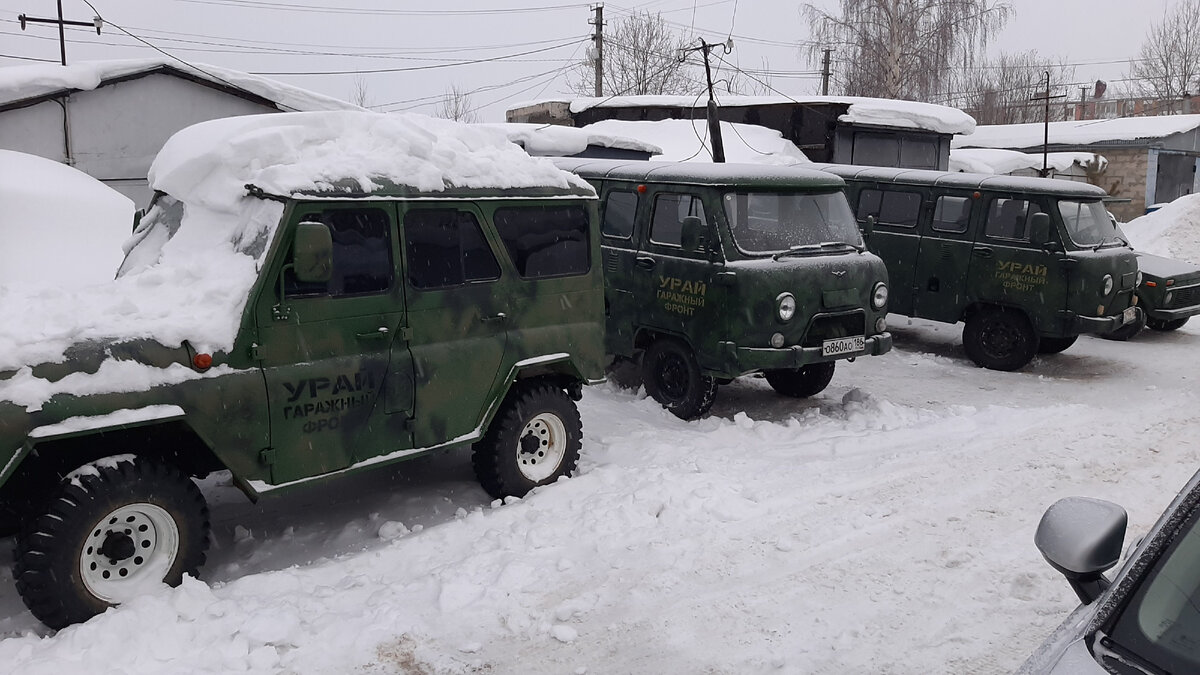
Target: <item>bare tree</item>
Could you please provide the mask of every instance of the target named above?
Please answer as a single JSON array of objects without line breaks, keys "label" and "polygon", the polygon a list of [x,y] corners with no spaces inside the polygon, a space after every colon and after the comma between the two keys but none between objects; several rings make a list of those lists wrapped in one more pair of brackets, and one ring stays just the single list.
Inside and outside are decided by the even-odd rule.
[{"label": "bare tree", "polygon": [[1164,14],[1161,21],[1152,25],[1141,47],[1138,59],[1131,62],[1128,77],[1132,82],[1132,88],[1139,94],[1167,100],[1179,99],[1200,90],[1200,0],[1182,0]]},{"label": "bare tree", "polygon": [[996,31],[1007,21],[1011,8],[1004,0],[839,0],[838,12],[831,13],[812,4],[804,4],[802,12],[812,25],[813,40],[806,49],[810,63],[819,63],[822,47],[833,47],[840,56],[834,65],[834,84],[843,94],[919,100],[928,100],[946,92],[952,81],[954,67],[970,66]]},{"label": "bare tree", "polygon": [[350,102],[361,107],[366,108],[370,107],[369,103],[370,97],[368,87],[364,76],[357,76],[354,80],[352,89],[350,95]]},{"label": "bare tree", "polygon": [[[686,44],[686,40],[666,23],[660,13],[633,13],[609,24],[610,30],[604,34],[603,65],[603,92],[609,95],[653,95],[694,93],[697,85],[688,65],[680,60],[680,51]],[[594,56],[588,56],[577,66],[569,85],[576,94],[594,95]]]},{"label": "bare tree", "polygon": [[971,114],[979,124],[1011,124],[1043,121],[1045,113],[1044,102],[1032,99],[1045,95],[1047,83],[1045,73],[1050,72],[1050,92],[1058,92],[1074,78],[1074,68],[1063,64],[1056,64],[1042,57],[1034,50],[1016,53],[1002,52],[996,59],[983,62],[977,67],[966,71],[961,81],[961,91],[954,102],[965,111]]},{"label": "bare tree", "polygon": [[457,84],[452,84],[439,104],[434,116],[466,123],[474,123],[479,121],[478,115],[472,105],[470,94]]}]

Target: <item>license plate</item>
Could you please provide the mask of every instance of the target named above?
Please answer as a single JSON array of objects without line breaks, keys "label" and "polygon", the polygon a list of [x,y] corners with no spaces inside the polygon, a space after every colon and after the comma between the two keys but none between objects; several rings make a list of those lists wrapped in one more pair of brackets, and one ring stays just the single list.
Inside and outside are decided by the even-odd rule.
[{"label": "license plate", "polygon": [[832,356],[863,351],[865,348],[865,336],[855,336],[853,337],[836,339],[823,341],[821,350],[822,356]]},{"label": "license plate", "polygon": [[1135,321],[1137,312],[1136,307],[1132,306],[1125,309],[1122,314],[1122,324],[1127,324],[1131,323]]}]

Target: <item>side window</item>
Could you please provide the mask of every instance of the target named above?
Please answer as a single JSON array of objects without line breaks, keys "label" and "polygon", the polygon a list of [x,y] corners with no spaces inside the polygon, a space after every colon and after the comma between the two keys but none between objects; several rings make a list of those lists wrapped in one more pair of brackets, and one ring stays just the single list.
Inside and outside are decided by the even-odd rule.
[{"label": "side window", "polygon": [[482,233],[474,213],[453,209],[414,209],[404,215],[404,228],[408,280],[417,289],[433,289],[462,285],[469,282],[494,280],[500,277],[500,268]]},{"label": "side window", "polygon": [[864,132],[859,131],[854,136],[851,163],[858,165],[893,167],[900,166],[900,139],[894,135]]},{"label": "side window", "polygon": [[857,216],[858,221],[865,221],[868,216],[875,216],[877,223],[908,228],[916,227],[922,200],[920,193],[888,190],[870,190],[861,191]]},{"label": "side window", "polygon": [[682,222],[685,217],[696,216],[707,222],[702,202],[698,197],[686,194],[668,194],[659,194],[655,200],[651,227],[650,240],[655,243],[679,247],[681,243]]},{"label": "side window", "polygon": [[303,216],[304,221],[321,221],[330,229],[332,240],[332,277],[328,283],[303,283],[296,280],[290,268],[284,274],[284,291],[286,296],[301,297],[327,296],[338,297],[383,293],[391,288],[394,278],[389,218],[383,210],[372,209],[332,209]]},{"label": "side window", "polygon": [[931,228],[936,231],[950,233],[962,233],[966,231],[969,225],[971,201],[968,197],[948,196],[941,196],[936,200]]},{"label": "side window", "polygon": [[638,201],[638,194],[633,191],[614,191],[609,192],[605,200],[602,232],[605,236],[626,239],[630,238],[633,232]]},{"label": "side window", "polygon": [[587,208],[582,204],[563,206],[536,206],[499,208],[495,212],[493,220],[510,257],[521,277],[528,279],[586,274],[590,270],[589,221]]},{"label": "side window", "polygon": [[1021,241],[1029,241],[1029,216],[1043,211],[1037,204],[1027,200],[1011,198],[998,198],[993,200],[989,207],[985,232],[988,237]]}]

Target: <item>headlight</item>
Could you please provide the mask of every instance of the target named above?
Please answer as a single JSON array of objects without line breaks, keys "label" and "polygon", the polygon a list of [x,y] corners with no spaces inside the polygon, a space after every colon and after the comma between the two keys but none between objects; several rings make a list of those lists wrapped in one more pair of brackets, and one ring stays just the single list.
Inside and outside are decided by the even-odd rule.
[{"label": "headlight", "polygon": [[1102,282],[1103,286],[1103,290],[1102,295],[1107,296],[1112,292],[1114,284],[1113,277],[1106,274],[1103,278]]},{"label": "headlight", "polygon": [[1139,270],[1136,276],[1135,287],[1141,286],[1143,281],[1143,273]]},{"label": "headlight", "polygon": [[778,305],[777,310],[778,316],[781,321],[788,321],[792,319],[795,314],[796,308],[796,302],[794,296],[789,293],[784,293],[778,296],[777,301]]},{"label": "headlight", "polygon": [[885,283],[879,281],[874,288],[872,298],[872,306],[877,310],[883,309],[886,305],[888,298],[888,290]]}]

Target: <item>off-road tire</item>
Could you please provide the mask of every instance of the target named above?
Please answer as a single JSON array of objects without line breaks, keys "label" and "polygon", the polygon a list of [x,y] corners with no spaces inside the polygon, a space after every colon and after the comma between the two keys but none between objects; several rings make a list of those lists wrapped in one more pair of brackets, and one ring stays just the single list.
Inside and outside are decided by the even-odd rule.
[{"label": "off-road tire", "polygon": [[1115,331],[1099,335],[1103,338],[1116,341],[1127,341],[1131,339],[1143,330],[1148,324],[1148,318],[1143,311],[1139,316],[1139,320],[1122,326]]},{"label": "off-road tire", "polygon": [[1157,331],[1173,331],[1179,329],[1187,322],[1189,317],[1185,317],[1180,319],[1170,320],[1160,320],[1147,317],[1146,322],[1146,326]]},{"label": "off-road tire", "polygon": [[795,370],[781,369],[764,371],[764,377],[773,389],[778,393],[785,396],[796,398],[806,398],[819,393],[827,387],[833,377],[835,369],[835,362],[829,361],[810,364]]},{"label": "off-road tire", "polygon": [[1015,371],[1027,365],[1038,352],[1039,339],[1028,319],[1019,311],[1003,308],[986,308],[967,318],[963,336],[964,348],[969,358],[979,366],[990,369],[1004,371]]},{"label": "off-road tire", "polygon": [[[194,575],[205,559],[209,530],[209,514],[205,499],[195,483],[176,467],[154,460],[138,458],[109,465],[94,464],[95,471],[62,480],[40,509],[38,517],[23,527],[16,540],[13,572],[19,594],[33,615],[54,630],[87,620],[120,602],[106,594],[136,593],[134,586],[159,580],[175,587],[186,573]],[[111,581],[101,578],[106,571],[113,575]],[[123,531],[116,525],[131,525]]]},{"label": "off-road tire", "polygon": [[642,356],[642,377],[648,394],[677,417],[688,420],[703,416],[711,407],[716,397],[717,383],[715,378],[703,375],[694,354],[688,345],[674,338],[660,338],[651,344]]},{"label": "off-road tire", "polygon": [[472,462],[477,478],[484,489],[493,497],[499,499],[510,496],[523,497],[533,488],[555,482],[561,477],[570,475],[578,462],[582,436],[582,423],[575,403],[562,389],[547,383],[541,382],[530,384],[518,384],[503,403],[482,439],[473,445]]},{"label": "off-road tire", "polygon": [[1078,335],[1067,337],[1040,337],[1038,344],[1038,353],[1046,355],[1061,353],[1071,347],[1078,340]]}]

